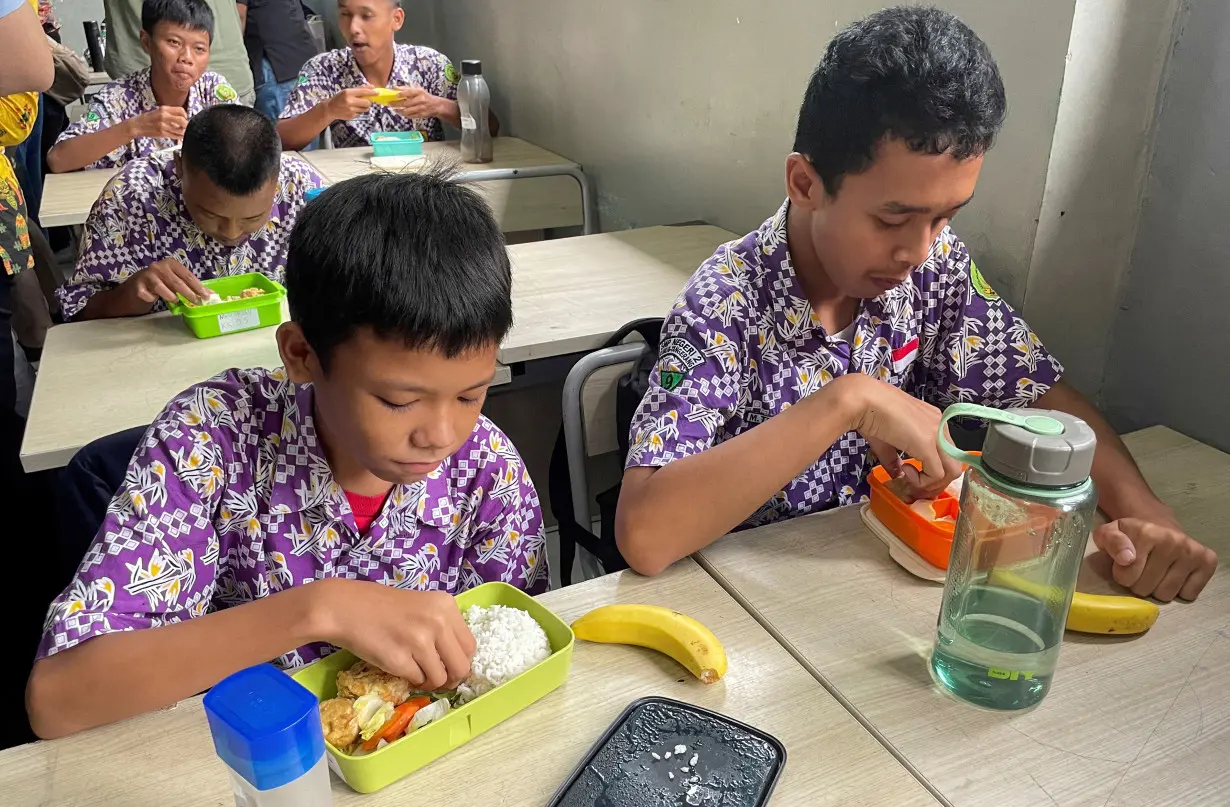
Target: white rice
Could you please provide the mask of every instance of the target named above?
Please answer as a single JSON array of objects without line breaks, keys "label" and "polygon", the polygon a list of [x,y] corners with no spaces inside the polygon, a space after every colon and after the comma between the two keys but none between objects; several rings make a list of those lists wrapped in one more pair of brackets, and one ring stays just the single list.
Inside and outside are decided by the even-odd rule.
[{"label": "white rice", "polygon": [[470,701],[506,682],[549,657],[551,653],[550,644],[544,631],[529,613],[521,609],[497,605],[486,608],[472,605],[463,616],[475,638],[476,650],[471,663],[471,675],[457,688],[461,703]]}]

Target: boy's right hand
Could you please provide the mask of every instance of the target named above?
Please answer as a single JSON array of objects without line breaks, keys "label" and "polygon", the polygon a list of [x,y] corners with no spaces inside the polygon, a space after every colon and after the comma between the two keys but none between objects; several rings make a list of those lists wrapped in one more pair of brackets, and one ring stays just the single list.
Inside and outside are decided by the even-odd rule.
[{"label": "boy's right hand", "polygon": [[334,579],[311,584],[322,596],[318,601],[325,626],[323,640],[348,650],[365,660],[425,691],[455,688],[470,672],[470,663],[475,651],[475,641],[454,598],[447,593],[434,591],[425,592],[400,590],[374,582]]},{"label": "boy's right hand", "polygon": [[[934,498],[962,473],[962,465],[939,448],[938,435],[942,414],[941,410],[886,383],[862,374],[851,374],[844,377],[852,387],[856,413],[850,426],[867,440],[872,451],[891,476],[903,478],[911,489],[912,498]],[[898,452],[902,452],[922,462],[922,473],[901,462]]]},{"label": "boy's right hand", "polygon": [[342,90],[327,101],[329,114],[333,120],[350,121],[361,115],[371,107],[373,103],[372,99],[376,93],[374,87],[359,87]]},{"label": "boy's right hand", "polygon": [[195,275],[178,261],[172,258],[167,258],[150,265],[129,277],[120,287],[134,307],[148,309],[160,299],[168,303],[176,302],[181,294],[190,301],[198,302],[208,296],[209,292]]},{"label": "boy's right hand", "polygon": [[188,115],[182,107],[170,106],[160,106],[131,120],[133,137],[140,137],[181,140],[188,124]]}]

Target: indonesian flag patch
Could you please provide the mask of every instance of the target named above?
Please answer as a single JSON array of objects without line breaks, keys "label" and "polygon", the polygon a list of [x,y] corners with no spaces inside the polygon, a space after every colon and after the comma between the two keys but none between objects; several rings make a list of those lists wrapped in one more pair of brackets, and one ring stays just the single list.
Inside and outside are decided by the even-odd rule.
[{"label": "indonesian flag patch", "polygon": [[907,369],[918,356],[920,344],[919,336],[915,336],[900,347],[893,350],[891,354],[892,369],[894,373],[900,373]]}]

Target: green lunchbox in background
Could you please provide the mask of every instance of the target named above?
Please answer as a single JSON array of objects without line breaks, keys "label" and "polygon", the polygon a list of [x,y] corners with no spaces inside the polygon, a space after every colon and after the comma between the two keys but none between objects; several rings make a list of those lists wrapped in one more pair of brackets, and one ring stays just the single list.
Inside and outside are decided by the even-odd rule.
[{"label": "green lunchbox in background", "polygon": [[236,297],[249,289],[258,289],[263,293],[253,297],[211,304],[191,305],[181,296],[179,301],[169,306],[170,311],[180,316],[196,338],[207,338],[280,324],[282,317],[282,302],[286,296],[286,290],[282,285],[259,273],[249,273],[202,281],[202,285],[222,298]]},{"label": "green lunchbox in background", "polygon": [[[372,753],[362,756],[350,756],[326,744],[330,768],[357,792],[370,794],[406,776],[506,720],[559,687],[569,675],[574,639],[571,628],[543,605],[517,588],[500,582],[490,582],[455,596],[462,611],[474,606],[486,607],[497,605],[519,608],[529,613],[546,633],[552,653],[549,657],[506,683],[451,711],[444,717],[421,728]],[[323,701],[336,696],[336,674],[357,662],[355,654],[342,650],[294,672],[292,677]]]},{"label": "green lunchbox in background", "polygon": [[405,132],[382,132],[372,133],[369,137],[369,141],[373,148],[375,157],[401,157],[422,155],[424,139],[422,133],[418,131],[409,131]]}]

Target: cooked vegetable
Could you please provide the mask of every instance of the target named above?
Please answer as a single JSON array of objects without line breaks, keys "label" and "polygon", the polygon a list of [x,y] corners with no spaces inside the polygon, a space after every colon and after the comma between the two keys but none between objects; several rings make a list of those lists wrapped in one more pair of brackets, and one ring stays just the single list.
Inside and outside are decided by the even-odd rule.
[{"label": "cooked vegetable", "polygon": [[361,749],[365,751],[371,751],[376,749],[380,741],[392,742],[406,733],[412,719],[425,706],[430,705],[430,699],[426,697],[418,697],[409,700],[395,708],[393,715],[381,728],[377,734],[362,743]]},{"label": "cooked vegetable", "polygon": [[355,710],[360,729],[360,735],[365,740],[370,739],[377,734],[393,714],[394,710],[393,704],[383,700],[376,694],[367,694],[355,700]]},{"label": "cooked vegetable", "polygon": [[417,730],[430,723],[440,719],[447,715],[452,707],[448,699],[440,699],[420,709],[414,716],[409,725],[407,733]]}]

